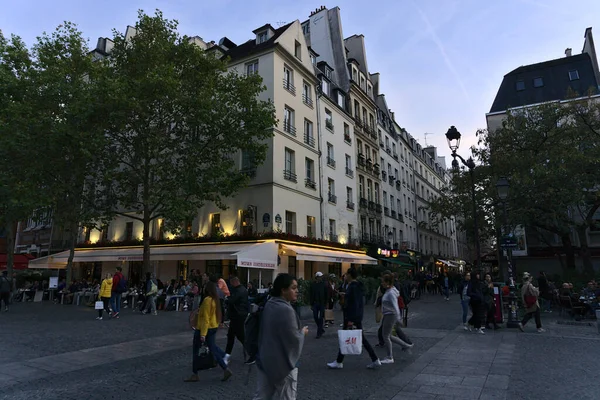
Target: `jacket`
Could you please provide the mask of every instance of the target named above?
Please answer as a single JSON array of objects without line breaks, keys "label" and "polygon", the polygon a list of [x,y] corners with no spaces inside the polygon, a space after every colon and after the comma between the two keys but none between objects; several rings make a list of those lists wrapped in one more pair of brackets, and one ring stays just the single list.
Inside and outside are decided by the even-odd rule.
[{"label": "jacket", "polygon": [[111,297],[113,282],[113,278],[103,279],[99,293],[99,297],[104,297],[109,298]]},{"label": "jacket", "polygon": [[494,291],[491,287],[490,289],[487,282],[483,282],[482,287],[482,291],[483,299],[484,303],[490,306],[494,303]]},{"label": "jacket", "polygon": [[257,365],[266,375],[269,383],[276,384],[282,381],[298,364],[302,351],[305,339],[299,317],[289,302],[279,297],[271,297],[266,303],[261,315],[258,349]]},{"label": "jacket", "polygon": [[400,312],[398,304],[398,298],[400,294],[396,287],[392,287],[386,290],[383,296],[382,301],[382,311],[383,315],[391,315],[395,316],[399,321],[400,317]]},{"label": "jacket", "polygon": [[470,298],[468,294],[470,282],[471,281],[463,280],[458,287],[458,291],[461,300],[470,300]]},{"label": "jacket", "polygon": [[120,280],[124,278],[122,273],[121,272],[117,272],[113,277],[112,293],[113,292],[115,292],[117,290],[119,283]]},{"label": "jacket", "polygon": [[231,288],[230,295],[227,299],[228,309],[230,319],[246,319],[248,312],[248,291],[244,286],[240,285],[239,286]]},{"label": "jacket", "polygon": [[345,296],[345,319],[354,323],[362,322],[364,309],[364,286],[361,282],[357,281],[352,281],[348,286]]},{"label": "jacket", "polygon": [[222,291],[225,297],[226,297],[230,296],[230,291],[225,280],[221,278],[222,279],[219,279],[217,284],[218,288]]},{"label": "jacket", "polygon": [[0,293],[7,293],[11,292],[11,281],[5,276],[0,276]]},{"label": "jacket", "polygon": [[196,328],[200,331],[200,336],[206,336],[209,329],[218,328],[219,325],[217,319],[217,307],[216,303],[212,297],[206,296],[201,305],[198,313],[197,326]]},{"label": "jacket", "polygon": [[[534,286],[531,282],[527,282],[522,285],[521,291],[521,299],[523,303],[526,313],[530,313],[535,312],[539,308],[539,304],[538,299],[540,294],[539,289]],[[536,296],[536,300],[535,304],[531,307],[527,308],[525,301],[525,296],[527,295]]]},{"label": "jacket", "polygon": [[311,284],[311,290],[310,295],[311,305],[325,305],[327,301],[327,289],[324,281],[316,281]]},{"label": "jacket", "polygon": [[481,289],[481,285],[480,281],[472,279],[469,283],[467,294],[470,298],[471,302],[479,302],[479,303],[483,301],[483,297]]}]

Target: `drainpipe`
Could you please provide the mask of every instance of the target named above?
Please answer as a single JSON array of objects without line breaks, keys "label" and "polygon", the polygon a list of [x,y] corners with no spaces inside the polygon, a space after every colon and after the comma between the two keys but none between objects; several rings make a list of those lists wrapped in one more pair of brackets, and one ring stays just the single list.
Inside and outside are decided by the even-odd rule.
[{"label": "drainpipe", "polygon": [[318,88],[316,91],[317,95],[316,96],[317,123],[317,143],[319,166],[319,184],[320,202],[319,206],[320,218],[320,231],[321,239],[324,239],[324,228],[323,195],[323,173],[322,160],[321,141],[322,135],[321,135],[320,102],[320,98],[322,94]]}]

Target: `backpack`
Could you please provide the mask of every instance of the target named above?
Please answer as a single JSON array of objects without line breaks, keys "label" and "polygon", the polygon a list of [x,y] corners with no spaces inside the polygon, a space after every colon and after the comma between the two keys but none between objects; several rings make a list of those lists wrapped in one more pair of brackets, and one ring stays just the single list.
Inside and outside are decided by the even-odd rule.
[{"label": "backpack", "polygon": [[259,348],[258,349],[260,331],[261,315],[264,309],[265,303],[260,305],[254,303],[249,306],[249,313],[244,324],[245,336],[244,345],[244,349],[250,358],[253,358],[257,356]]},{"label": "backpack", "polygon": [[116,290],[117,293],[123,293],[127,291],[127,281],[123,275],[122,274],[117,285]]},{"label": "backpack", "polygon": [[404,305],[403,309],[405,307],[411,302],[410,291],[410,286],[398,282],[396,285],[397,290],[398,290],[400,295],[399,298],[399,305],[400,303],[400,298],[402,298],[402,301]]}]

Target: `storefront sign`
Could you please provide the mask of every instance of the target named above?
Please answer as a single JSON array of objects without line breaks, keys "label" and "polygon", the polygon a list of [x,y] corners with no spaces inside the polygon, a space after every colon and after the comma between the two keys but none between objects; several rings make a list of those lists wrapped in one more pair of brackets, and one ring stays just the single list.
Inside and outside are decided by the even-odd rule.
[{"label": "storefront sign", "polygon": [[262,219],[264,227],[268,227],[270,223],[271,218],[269,213],[264,213]]},{"label": "storefront sign", "polygon": [[275,264],[274,263],[258,261],[250,260],[242,260],[238,262],[238,266],[243,267],[264,268],[269,268],[273,269],[275,268]]},{"label": "storefront sign", "polygon": [[117,256],[117,261],[141,261],[143,260],[143,256],[119,256],[118,258]]},{"label": "storefront sign", "polygon": [[399,254],[399,250],[395,249],[393,249],[391,250],[378,248],[377,254],[386,257],[390,257],[397,258]]}]

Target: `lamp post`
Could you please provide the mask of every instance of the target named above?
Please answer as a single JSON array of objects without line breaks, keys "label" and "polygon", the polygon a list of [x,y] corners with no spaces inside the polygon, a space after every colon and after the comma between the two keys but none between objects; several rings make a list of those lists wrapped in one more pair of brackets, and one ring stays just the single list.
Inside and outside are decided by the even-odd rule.
[{"label": "lamp post", "polygon": [[[518,328],[517,307],[515,289],[516,291],[514,268],[512,256],[512,247],[513,243],[501,243],[501,246],[506,248],[510,295],[509,296],[509,310],[510,308],[509,317],[507,323],[507,328]],[[504,222],[503,237],[510,235],[510,229],[508,221],[507,208],[506,206],[509,192],[510,184],[506,177],[500,177],[496,185],[499,200],[501,200],[503,207]]]},{"label": "lamp post", "polygon": [[474,234],[474,238],[476,250],[477,268],[481,268],[481,256],[478,225],[477,206],[475,192],[475,186],[474,173],[475,163],[471,156],[466,161],[463,157],[456,153],[460,145],[461,135],[455,126],[451,126],[446,134],[447,141],[453,157],[452,166],[454,170],[458,169],[459,165],[457,158],[468,168],[471,180],[471,193],[473,206]]}]

